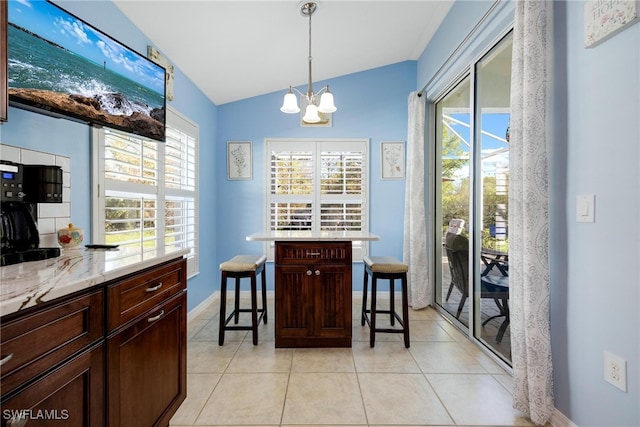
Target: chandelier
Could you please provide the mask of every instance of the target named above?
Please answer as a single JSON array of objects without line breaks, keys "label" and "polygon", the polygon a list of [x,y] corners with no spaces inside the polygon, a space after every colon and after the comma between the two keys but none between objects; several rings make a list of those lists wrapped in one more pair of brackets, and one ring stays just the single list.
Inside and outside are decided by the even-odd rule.
[{"label": "chandelier", "polygon": [[[305,102],[306,106],[305,113],[302,120],[308,123],[317,123],[321,121],[319,113],[334,113],[337,109],[334,104],[333,96],[329,89],[329,85],[325,86],[315,93],[313,92],[312,83],[312,67],[311,44],[311,18],[318,8],[318,3],[314,1],[303,1],[299,5],[301,16],[309,18],[309,44],[308,67],[308,88],[306,93],[303,93],[294,87],[290,86],[289,91],[285,94],[283,104],[280,110],[285,113],[292,114],[299,113],[300,109],[297,101],[297,97],[294,91],[298,93]],[[321,95],[319,105],[316,99]]]}]

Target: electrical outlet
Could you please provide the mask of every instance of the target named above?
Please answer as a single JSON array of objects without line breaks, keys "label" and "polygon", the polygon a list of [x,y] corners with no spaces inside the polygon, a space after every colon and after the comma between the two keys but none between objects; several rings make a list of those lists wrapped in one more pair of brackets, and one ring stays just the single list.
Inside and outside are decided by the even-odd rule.
[{"label": "electrical outlet", "polygon": [[620,357],[606,351],[604,351],[604,379],[611,384],[623,391],[626,392],[627,385],[626,374],[626,361]]}]

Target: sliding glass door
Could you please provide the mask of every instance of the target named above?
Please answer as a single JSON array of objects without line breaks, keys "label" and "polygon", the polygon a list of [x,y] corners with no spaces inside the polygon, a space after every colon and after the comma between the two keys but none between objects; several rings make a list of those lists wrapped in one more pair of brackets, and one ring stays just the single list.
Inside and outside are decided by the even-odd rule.
[{"label": "sliding glass door", "polygon": [[510,363],[509,298],[508,275],[508,213],[510,78],[511,64],[511,35],[507,35],[470,67],[467,73],[454,82],[435,104],[436,132],[436,227],[435,261],[437,276],[435,294],[437,303],[453,321],[505,360]]}]

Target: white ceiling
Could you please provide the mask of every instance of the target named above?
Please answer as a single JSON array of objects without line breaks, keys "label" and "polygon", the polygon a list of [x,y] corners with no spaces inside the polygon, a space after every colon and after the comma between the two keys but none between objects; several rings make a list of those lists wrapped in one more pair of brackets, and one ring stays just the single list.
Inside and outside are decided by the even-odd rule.
[{"label": "white ceiling", "polygon": [[[290,85],[306,87],[308,68],[308,19],[300,14],[297,0],[114,0],[114,2],[166,57],[185,74],[217,105],[285,89]],[[319,0],[319,8],[312,18],[312,49],[314,82],[408,60],[417,60],[455,0],[366,1],[362,0]]]}]

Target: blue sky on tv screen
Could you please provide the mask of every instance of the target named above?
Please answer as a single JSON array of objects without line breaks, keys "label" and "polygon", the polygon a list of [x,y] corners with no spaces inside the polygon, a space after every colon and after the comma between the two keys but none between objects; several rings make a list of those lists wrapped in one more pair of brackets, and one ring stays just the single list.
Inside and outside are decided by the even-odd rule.
[{"label": "blue sky on tv screen", "polygon": [[9,21],[34,33],[102,66],[108,67],[112,70],[164,96],[164,84],[165,76],[164,69],[142,56],[105,35],[54,5],[48,2],[40,0],[9,0]]}]

